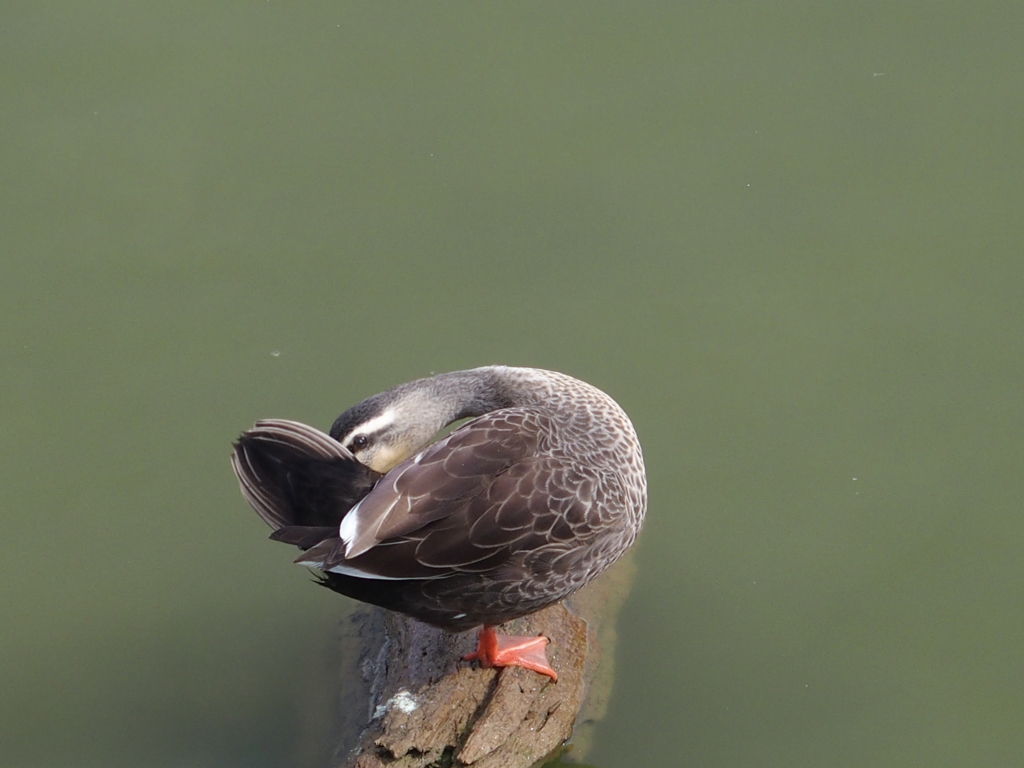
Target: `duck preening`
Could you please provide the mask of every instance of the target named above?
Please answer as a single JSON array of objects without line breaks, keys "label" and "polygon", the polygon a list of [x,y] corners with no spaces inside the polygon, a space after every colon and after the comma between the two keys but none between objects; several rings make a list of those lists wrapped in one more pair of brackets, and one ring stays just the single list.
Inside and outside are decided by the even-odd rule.
[{"label": "duck preening", "polygon": [[[544,653],[547,638],[497,635],[492,627],[558,602],[593,579],[623,554],[636,538],[646,510],[646,479],[640,445],[630,420],[616,402],[595,387],[564,374],[529,368],[491,366],[439,375],[404,384],[364,400],[338,416],[328,435],[300,422],[263,420],[239,437],[231,461],[245,499],[274,531],[270,538],[299,546],[303,551],[295,562],[319,570],[322,583],[330,589],[451,631],[462,631],[483,625],[477,651],[467,657],[487,666],[523,666],[557,678]],[[470,419],[449,434],[432,442],[442,428],[463,419]]]}]

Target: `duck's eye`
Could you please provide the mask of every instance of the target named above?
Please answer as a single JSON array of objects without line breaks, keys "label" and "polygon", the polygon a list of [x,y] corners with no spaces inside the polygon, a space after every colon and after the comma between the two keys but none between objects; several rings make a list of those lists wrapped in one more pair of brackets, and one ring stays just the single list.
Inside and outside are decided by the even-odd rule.
[{"label": "duck's eye", "polygon": [[363,434],[356,434],[351,440],[349,444],[350,450],[357,451],[366,447],[369,443],[369,438]]}]

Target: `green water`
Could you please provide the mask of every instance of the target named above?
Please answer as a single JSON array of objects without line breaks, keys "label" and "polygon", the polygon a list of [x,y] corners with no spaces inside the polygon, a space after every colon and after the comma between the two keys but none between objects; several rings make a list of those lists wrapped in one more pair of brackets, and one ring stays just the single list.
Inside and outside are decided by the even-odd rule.
[{"label": "green water", "polygon": [[652,495],[635,590],[622,618],[616,695],[587,762],[599,766],[1008,766],[1024,754],[1022,436],[1024,361],[1023,7],[1019,3],[407,4],[236,2],[153,4],[90,1],[6,4],[0,26],[0,584],[0,762],[5,768],[206,766],[254,768],[304,763],[314,687],[346,600],[313,587],[240,498],[226,459],[233,437],[260,416],[295,418],[325,428],[347,405],[397,383],[435,372],[498,362],[560,369],[606,388],[631,412],[645,446]]}]

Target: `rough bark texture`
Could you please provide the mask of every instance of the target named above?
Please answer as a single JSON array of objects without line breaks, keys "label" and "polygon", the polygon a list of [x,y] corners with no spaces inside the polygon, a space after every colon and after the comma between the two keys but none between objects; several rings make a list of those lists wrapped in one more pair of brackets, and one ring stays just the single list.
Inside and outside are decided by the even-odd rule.
[{"label": "rough bark texture", "polygon": [[[548,659],[559,674],[558,682],[522,668],[486,669],[460,659],[476,645],[476,632],[453,635],[390,612],[363,605],[344,622],[340,654],[340,718],[331,725],[322,719],[310,728],[309,739],[328,739],[337,746],[329,765],[333,768],[528,768],[558,751],[577,725],[574,754],[582,755],[589,743],[590,727],[605,714],[613,677],[614,619],[634,572],[630,564],[621,563],[570,600],[570,610],[560,604],[502,626],[503,632],[526,635],[542,634],[549,638]],[[307,759],[319,750],[307,743]]]}]

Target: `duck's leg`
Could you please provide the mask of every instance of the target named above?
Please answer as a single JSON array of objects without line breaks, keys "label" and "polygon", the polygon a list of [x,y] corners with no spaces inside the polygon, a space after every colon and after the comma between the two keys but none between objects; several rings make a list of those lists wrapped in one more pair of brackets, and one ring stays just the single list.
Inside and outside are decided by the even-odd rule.
[{"label": "duck's leg", "polygon": [[545,636],[530,636],[500,635],[496,633],[493,627],[485,625],[480,630],[476,652],[463,656],[464,660],[478,660],[483,667],[520,666],[548,676],[557,681],[557,674],[547,661],[545,647],[549,641]]}]

